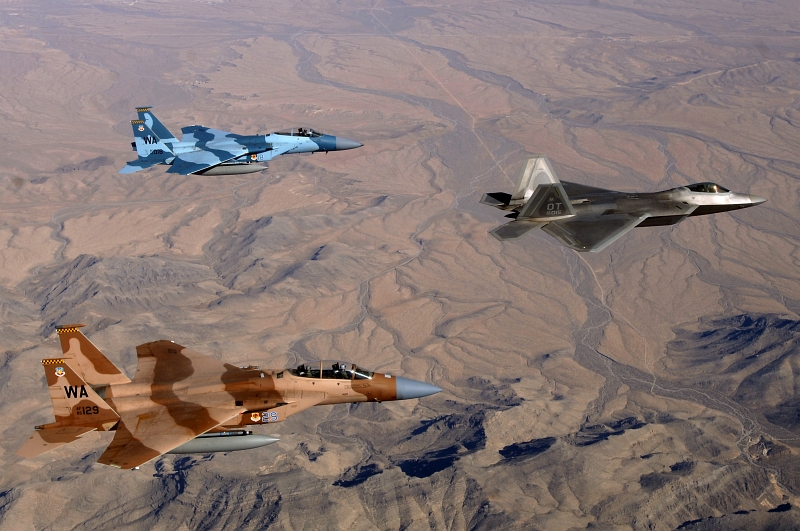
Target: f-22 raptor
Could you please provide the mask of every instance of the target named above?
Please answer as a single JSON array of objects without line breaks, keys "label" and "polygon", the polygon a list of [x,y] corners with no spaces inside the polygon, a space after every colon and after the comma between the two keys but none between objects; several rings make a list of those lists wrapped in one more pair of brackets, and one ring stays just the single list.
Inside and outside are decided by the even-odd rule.
[{"label": "f-22 raptor", "polygon": [[36,427],[36,431],[16,453],[22,457],[33,457],[74,441],[90,431],[115,431],[115,436],[97,462],[115,467],[133,469],[165,453],[208,453],[250,449],[277,442],[276,438],[247,431],[250,426],[277,423],[312,406],[362,402],[376,402],[419,398],[440,392],[440,388],[423,382],[367,370],[354,364],[335,360],[306,363],[291,369],[266,370],[253,366],[240,367],[205,356],[166,339],[137,346],[138,367],[132,381],[100,352],[80,331],[81,323],[57,327],[62,349],[62,357],[42,360],[55,418],[54,422]]},{"label": "f-22 raptor", "polygon": [[620,192],[558,180],[546,156],[538,155],[527,159],[516,188],[512,194],[500,192],[483,194],[481,203],[512,212],[505,216],[514,220],[492,230],[490,234],[499,240],[515,239],[532,230],[540,228],[569,248],[583,252],[599,252],[635,227],[646,227],[674,225],[689,217],[711,214],[750,207],[763,203],[766,199],[752,195],[735,193],[715,183],[704,182],[653,193]]},{"label": "f-22 raptor", "polygon": [[133,149],[138,155],[138,159],[127,163],[118,173],[125,174],[136,172],[160,164],[169,165],[168,173],[180,174],[227,175],[252,173],[266,169],[265,163],[280,155],[291,153],[309,153],[345,150],[361,147],[361,143],[348,139],[320,133],[309,128],[301,128],[261,135],[240,135],[196,125],[183,127],[180,141],[158,120],[148,107],[138,107],[138,119],[131,121],[134,136]]}]

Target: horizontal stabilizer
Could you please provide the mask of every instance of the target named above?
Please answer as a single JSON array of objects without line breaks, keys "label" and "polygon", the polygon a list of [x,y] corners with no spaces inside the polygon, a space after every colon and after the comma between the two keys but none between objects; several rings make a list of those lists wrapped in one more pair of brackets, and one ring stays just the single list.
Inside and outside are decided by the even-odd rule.
[{"label": "horizontal stabilizer", "polygon": [[503,225],[502,225],[488,232],[492,235],[492,236],[501,241],[511,239],[516,239],[530,231],[534,230],[546,224],[527,220],[516,220]]},{"label": "horizontal stabilizer", "polygon": [[162,160],[151,161],[147,161],[144,159],[138,159],[140,160],[132,161],[128,162],[118,173],[123,174],[128,174],[140,171],[146,169],[163,162]]},{"label": "horizontal stabilizer", "polygon": [[52,428],[36,430],[26,442],[17,450],[16,455],[24,458],[28,458],[37,456],[69,443],[76,441],[84,434],[97,429],[93,427],[77,426],[67,426],[69,427]]},{"label": "horizontal stabilizer", "polygon": [[480,203],[498,208],[504,209],[510,205],[511,198],[511,194],[506,193],[502,192],[494,192],[492,193],[486,193],[481,197]]}]

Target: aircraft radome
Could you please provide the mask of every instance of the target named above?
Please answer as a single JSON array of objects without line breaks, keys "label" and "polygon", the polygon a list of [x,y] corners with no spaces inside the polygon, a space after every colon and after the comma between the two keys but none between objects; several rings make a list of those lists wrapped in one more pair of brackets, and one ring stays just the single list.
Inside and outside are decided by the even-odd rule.
[{"label": "aircraft radome", "polygon": [[558,180],[546,156],[538,155],[527,159],[517,186],[512,194],[500,192],[484,194],[480,203],[511,212],[507,217],[514,220],[489,231],[498,240],[515,239],[532,230],[540,228],[566,246],[579,251],[597,252],[605,248],[635,227],[646,227],[674,225],[689,217],[705,215],[750,207],[763,203],[766,199],[756,196],[731,192],[722,186],[709,182],[698,183],[653,193],[620,192]]},{"label": "aircraft radome", "polygon": [[214,175],[228,175],[252,173],[266,169],[265,163],[280,155],[292,153],[310,153],[346,150],[361,147],[361,143],[348,139],[320,133],[309,128],[301,128],[261,135],[240,135],[196,125],[183,127],[180,141],[158,120],[148,107],[138,107],[137,111],[139,119],[131,121],[134,136],[133,149],[138,155],[138,159],[127,163],[118,173],[125,174],[136,172],[159,164],[170,165],[166,173]]},{"label": "aircraft radome", "polygon": [[20,457],[33,457],[79,439],[81,435],[95,430],[116,432],[113,439],[97,462],[115,467],[133,469],[165,453],[208,453],[250,449],[277,442],[277,438],[252,433],[247,427],[279,422],[312,406],[331,404],[386,401],[419,398],[440,392],[440,388],[420,381],[369,371],[353,364],[339,361],[314,361],[292,369],[262,370],[255,366],[239,367],[202,355],[167,339],[137,346],[138,366],[132,381],[101,353],[79,330],[81,324],[57,327],[63,353],[60,358],[42,360],[56,421],[39,427],[17,452]]}]

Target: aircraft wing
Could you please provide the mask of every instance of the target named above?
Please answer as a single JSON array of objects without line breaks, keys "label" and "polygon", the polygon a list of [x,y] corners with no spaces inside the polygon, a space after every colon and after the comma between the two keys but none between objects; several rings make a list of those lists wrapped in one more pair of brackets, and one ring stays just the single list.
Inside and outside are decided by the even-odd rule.
[{"label": "aircraft wing", "polygon": [[97,428],[91,427],[69,426],[58,428],[48,428],[35,431],[27,441],[17,450],[16,455],[26,458],[34,457],[69,443],[76,441],[84,434],[95,430]]},{"label": "aircraft wing", "polygon": [[212,151],[194,151],[176,156],[171,166],[166,173],[175,173],[183,175],[193,174],[223,163],[233,159],[241,155],[241,151],[235,152],[222,149],[215,149]]},{"label": "aircraft wing", "polygon": [[222,376],[228,371],[242,371],[239,368],[194,351],[169,340],[159,340],[137,346],[137,369],[132,383],[148,385],[156,384],[161,385],[181,382],[188,383],[193,375],[218,374]]},{"label": "aircraft wing", "polygon": [[232,138],[236,136],[232,133],[224,131],[213,129],[198,125],[182,127],[182,137],[181,142],[208,142],[216,140],[221,140],[227,138]]},{"label": "aircraft wing", "polygon": [[564,245],[578,251],[596,252],[602,250],[642,222],[649,214],[634,215],[626,214],[612,214],[587,218],[583,216],[549,223],[543,230],[560,241]]},{"label": "aircraft wing", "polygon": [[[192,385],[193,377],[200,378],[199,383],[206,381],[203,375],[218,374],[223,378],[226,372],[242,370],[201,354],[168,340],[160,340],[137,346],[138,365],[132,384],[151,389],[161,389],[158,394],[116,399],[115,404],[120,420],[114,439],[98,461],[105,464],[122,468],[134,468],[180,445],[244,412],[245,407],[225,407],[224,401],[211,407],[180,399],[182,394],[177,394],[175,388]],[[207,396],[205,400],[214,400],[214,396]]]},{"label": "aircraft wing", "polygon": [[188,402],[179,402],[165,406],[160,405],[149,399],[143,398],[141,407],[134,410],[123,412],[113,440],[97,462],[120,468],[135,468],[187,442],[243,412],[245,408],[235,409],[209,408]]}]

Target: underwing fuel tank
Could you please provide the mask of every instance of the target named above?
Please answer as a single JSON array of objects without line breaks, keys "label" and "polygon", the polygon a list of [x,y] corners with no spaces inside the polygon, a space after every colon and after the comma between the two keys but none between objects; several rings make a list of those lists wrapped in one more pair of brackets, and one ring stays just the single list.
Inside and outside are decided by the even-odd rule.
[{"label": "underwing fuel tank", "polygon": [[234,164],[223,164],[209,168],[207,170],[198,172],[198,174],[205,175],[228,175],[245,174],[259,172],[267,169],[266,165],[254,163],[236,163]]},{"label": "underwing fuel tank", "polygon": [[279,439],[270,436],[255,434],[251,432],[239,431],[231,431],[229,432],[224,432],[201,435],[166,453],[173,454],[187,454],[221,452],[226,452],[253,449],[277,442]]}]

